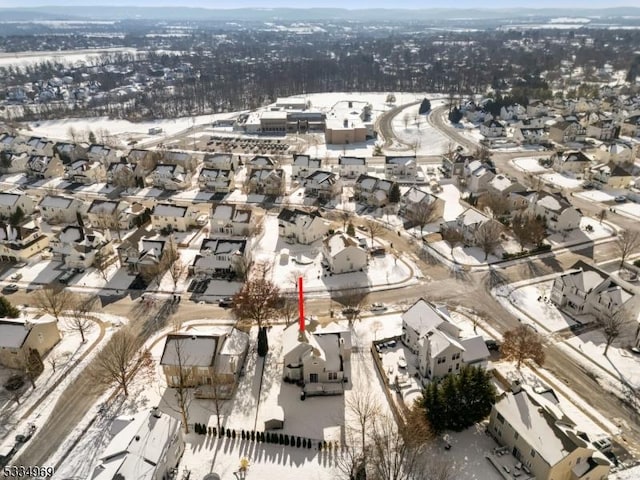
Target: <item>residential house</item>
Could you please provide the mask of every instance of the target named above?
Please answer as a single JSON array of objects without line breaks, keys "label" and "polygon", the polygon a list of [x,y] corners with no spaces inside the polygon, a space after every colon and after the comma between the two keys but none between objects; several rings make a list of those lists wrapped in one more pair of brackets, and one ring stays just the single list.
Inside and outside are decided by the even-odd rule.
[{"label": "residential house", "polygon": [[348,381],[347,375],[349,371],[348,365],[351,353],[351,335],[348,328],[340,326],[333,322],[323,327],[318,325],[314,322],[309,322],[305,326],[305,332],[300,332],[298,323],[290,324],[283,332],[283,344],[284,362],[283,377],[286,381],[303,383],[305,392],[312,392],[319,389],[336,394],[343,394],[342,384]]},{"label": "residential house", "polygon": [[476,241],[476,232],[480,226],[487,222],[495,222],[495,221],[479,211],[471,207],[469,207],[460,214],[455,220],[444,222],[441,226],[441,228],[454,228],[461,232],[463,236],[465,245],[475,245]]},{"label": "residential house", "polygon": [[449,154],[442,155],[442,170],[446,178],[462,178],[464,174],[464,170],[467,165],[475,160],[474,156],[469,154],[464,154],[459,150]]},{"label": "residential house", "polygon": [[468,191],[472,193],[480,193],[486,191],[489,183],[493,178],[495,176],[490,167],[477,160],[468,163],[464,168],[464,183]]},{"label": "residential house", "polygon": [[199,209],[165,203],[156,204],[151,213],[151,222],[155,230],[168,230],[184,232],[192,228],[202,227],[208,219],[207,215],[201,214]]},{"label": "residential house", "polygon": [[388,198],[392,187],[395,182],[367,175],[360,175],[357,179],[354,186],[354,196],[356,200],[369,206],[376,207],[380,207],[385,206],[388,202]]},{"label": "residential house", "polygon": [[595,150],[594,156],[596,161],[604,163],[612,162],[616,164],[626,164],[630,165],[634,163],[637,148],[622,142],[613,142],[611,143],[604,143]]},{"label": "residential house", "polygon": [[297,179],[305,178],[313,171],[321,169],[322,163],[321,159],[313,158],[309,155],[299,154],[293,154],[292,173],[292,178]]},{"label": "residential house", "polygon": [[27,161],[26,168],[27,175],[38,178],[45,178],[62,177],[64,174],[64,167],[62,162],[59,157],[53,156],[47,156],[31,155]]},{"label": "residential house", "polygon": [[144,207],[140,204],[134,204],[132,205],[125,201],[98,200],[94,200],[87,211],[86,216],[90,225],[94,228],[103,229],[112,229],[129,230],[139,223],[139,219],[145,211]]},{"label": "residential house", "polygon": [[247,189],[250,194],[258,194],[274,196],[280,196],[285,194],[285,175],[283,169],[263,168],[253,168],[250,172],[247,181]]},{"label": "residential house", "polygon": [[152,165],[156,163],[157,152],[149,150],[141,149],[131,149],[127,155],[127,162],[134,165],[141,164],[148,164]]},{"label": "residential house", "polygon": [[514,128],[513,138],[521,145],[535,145],[546,144],[548,141],[548,135],[546,131],[543,127],[528,127],[523,126]]},{"label": "residential house", "polygon": [[54,155],[54,143],[51,141],[44,138],[38,137],[30,137],[25,143],[26,150],[29,154],[33,155],[44,156],[49,156],[49,157]]},{"label": "residential house", "polygon": [[246,162],[246,166],[249,173],[250,172],[255,169],[275,169],[277,165],[275,161],[271,157],[265,156],[255,156],[250,160]]},{"label": "residential house", "polygon": [[338,160],[338,166],[339,174],[341,178],[355,178],[366,174],[367,170],[367,163],[365,158],[361,157],[341,156]]},{"label": "residential house", "polygon": [[498,174],[491,179],[487,186],[487,193],[496,195],[507,196],[514,192],[521,192],[527,189],[525,186],[516,181],[513,181],[509,178],[502,174]]},{"label": "residential house", "polygon": [[250,207],[246,206],[230,204],[218,204],[215,208],[211,217],[210,226],[210,230],[212,234],[222,234],[231,236],[246,237],[252,235],[255,231],[257,223],[257,216]]},{"label": "residential house", "polygon": [[128,269],[131,273],[144,275],[153,272],[160,263],[165,250],[167,242],[161,239],[154,239],[142,238],[134,245],[129,240],[125,240],[117,249],[120,265],[127,265]]},{"label": "residential house", "polygon": [[23,315],[18,318],[0,318],[0,365],[7,368],[23,370],[25,363],[29,360],[31,355],[35,355],[39,362],[59,342],[61,338],[56,319],[48,314],[37,316]]},{"label": "residential house", "polygon": [[113,243],[109,237],[97,232],[78,226],[65,226],[50,243],[53,254],[55,260],[62,261],[65,266],[70,269],[86,269],[93,266],[96,256],[100,255],[104,258],[109,258],[114,254]]},{"label": "residential house", "polygon": [[106,176],[106,180],[108,184],[113,184],[117,186],[128,188],[136,186],[136,181],[138,177],[136,173],[137,165],[121,161],[118,163],[112,163],[107,167]]},{"label": "residential house", "polygon": [[586,136],[603,141],[609,141],[617,138],[619,132],[619,128],[616,122],[611,118],[603,118],[586,126]]},{"label": "residential house", "polygon": [[580,174],[581,175],[588,171],[593,161],[591,158],[581,151],[567,151],[565,152],[556,152],[551,158],[554,170],[564,173]]},{"label": "residential house", "polygon": [[14,226],[0,222],[0,260],[5,261],[27,261],[34,256],[40,254],[49,244],[49,237],[43,234],[39,226],[32,220],[28,220],[19,225]]},{"label": "residential house", "polygon": [[415,155],[413,156],[385,156],[385,174],[387,178],[402,177],[408,177],[415,179],[417,175],[417,163]]},{"label": "residential house", "polygon": [[171,164],[157,164],[149,176],[150,179],[153,186],[167,190],[180,190],[185,189],[191,186],[191,173],[185,171],[185,170],[182,166]]},{"label": "residential house", "polygon": [[444,200],[420,189],[416,187],[410,187],[401,197],[399,205],[399,213],[409,219],[413,218],[415,213],[418,212],[424,208],[432,208],[431,218],[431,222],[435,222],[437,219],[441,218],[444,211]]},{"label": "residential house", "polygon": [[640,136],[640,114],[634,114],[624,119],[621,128],[620,135],[634,138]]},{"label": "residential house", "polygon": [[304,178],[303,184],[305,188],[305,195],[313,197],[317,197],[320,201],[328,201],[338,195],[342,190],[342,183],[336,174],[328,171],[317,170]]},{"label": "residential house", "polygon": [[219,237],[211,237],[202,241],[200,251],[196,256],[190,268],[193,274],[208,277],[213,277],[230,274],[243,274],[244,270],[250,259],[250,250],[247,246],[247,239],[234,239]]},{"label": "residential house", "polygon": [[93,162],[97,162],[101,163],[106,166],[110,165],[112,163],[116,163],[120,161],[120,158],[118,154],[117,150],[114,149],[105,145],[97,144],[93,144],[87,149],[86,158]]},{"label": "residential house", "polygon": [[109,444],[98,457],[99,462],[90,478],[92,480],[132,479],[141,480],[161,480],[171,478],[173,469],[177,467],[185,448],[181,430],[182,426],[180,421],[154,407],[150,412],[144,411],[131,416],[116,418],[113,423],[111,429],[112,438]]},{"label": "residential house", "polygon": [[329,229],[330,223],[323,218],[317,210],[308,211],[284,208],[278,216],[279,234],[281,238],[292,240],[301,244],[310,244],[325,237]]},{"label": "residential house", "polygon": [[480,132],[484,137],[489,138],[504,137],[506,132],[504,124],[494,119],[490,120],[487,120],[480,125]]},{"label": "residential house", "polygon": [[7,151],[0,151],[0,172],[10,174],[27,172],[28,168],[27,166],[30,156],[26,153],[15,153]]},{"label": "residential house", "polygon": [[360,271],[367,267],[368,261],[368,255],[366,250],[362,248],[354,238],[342,233],[338,233],[326,238],[323,242],[323,254],[331,272],[336,274]]},{"label": "residential house", "polygon": [[59,142],[55,144],[53,153],[61,159],[63,163],[68,164],[80,159],[87,159],[87,149],[81,144],[72,143],[64,142]]},{"label": "residential house", "polygon": [[240,165],[240,161],[239,156],[235,156],[229,153],[215,153],[211,154],[207,154],[204,156],[203,163],[204,167],[207,168],[237,171]]},{"label": "residential house", "polygon": [[10,151],[18,153],[26,152],[26,146],[25,139],[19,136],[7,132],[3,132],[5,133],[0,134],[0,151]]},{"label": "residential house", "polygon": [[88,185],[105,182],[107,177],[105,168],[103,164],[99,162],[80,159],[82,160],[77,160],[66,166],[66,175],[69,180],[73,182]]},{"label": "residential house", "polygon": [[545,116],[549,114],[549,109],[547,105],[543,101],[536,99],[531,99],[526,107],[526,114],[530,117],[541,117]]},{"label": "residential house", "polygon": [[160,156],[159,163],[166,165],[175,165],[181,167],[183,170],[188,172],[193,171],[197,164],[197,158],[192,154],[187,152],[173,151],[163,151]]},{"label": "residential house", "polygon": [[191,327],[184,331],[167,336],[160,362],[168,387],[212,387],[208,389],[196,390],[196,396],[216,397],[223,399],[231,398],[236,386],[244,365],[249,345],[249,338],[248,334],[230,326],[224,327]]},{"label": "residential house", "polygon": [[555,232],[559,232],[573,230],[579,228],[582,217],[581,212],[577,209],[561,194],[553,194],[543,191],[535,194],[530,197],[529,211],[535,215],[544,218],[548,230]]},{"label": "residential house", "polygon": [[0,192],[0,218],[7,219],[18,211],[18,209],[26,216],[33,214],[35,207],[35,200],[29,195],[22,193],[18,193]]},{"label": "residential house", "polygon": [[421,298],[417,301],[402,314],[402,342],[409,350],[416,354],[418,353],[420,346],[420,340],[429,330],[438,329],[446,333],[453,338],[459,338],[462,330],[452,322],[448,309],[443,305],[435,305],[428,302]]},{"label": "residential house", "polygon": [[587,436],[560,408],[552,391],[539,394],[524,387],[517,386],[511,391],[503,392],[492,408],[489,421],[488,431],[500,444],[506,447],[536,480],[598,480],[607,478],[610,467],[609,461],[587,440]]},{"label": "residential house", "polygon": [[572,142],[584,142],[586,135],[586,129],[576,121],[571,121],[563,120],[552,124],[549,128],[549,138],[555,142],[560,144],[564,144]]},{"label": "residential house", "polygon": [[589,177],[591,181],[594,181],[612,188],[619,189],[624,189],[629,187],[633,182],[634,178],[631,172],[629,171],[621,165],[611,162],[610,163],[597,165],[591,168],[589,172]]},{"label": "residential house", "polygon": [[634,296],[632,292],[623,287],[605,272],[583,262],[579,261],[567,272],[557,277],[554,281],[550,296],[551,301],[561,309],[575,315],[590,314],[598,318],[611,316],[618,311],[629,307]]},{"label": "residential house", "polygon": [[206,168],[202,168],[198,177],[198,185],[201,190],[211,191],[218,193],[229,193],[235,189],[234,172],[233,170],[220,169]]},{"label": "residential house", "polygon": [[47,195],[40,201],[39,208],[41,218],[48,223],[53,225],[64,224],[74,224],[78,222],[78,214],[82,213],[84,209],[84,202],[76,197],[66,197],[55,195]]}]

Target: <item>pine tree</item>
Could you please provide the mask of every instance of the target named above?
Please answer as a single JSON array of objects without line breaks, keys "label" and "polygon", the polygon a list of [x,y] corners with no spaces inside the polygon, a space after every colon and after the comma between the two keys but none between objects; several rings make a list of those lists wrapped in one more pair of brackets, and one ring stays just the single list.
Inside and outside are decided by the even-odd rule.
[{"label": "pine tree", "polygon": [[243,429],[241,432],[241,439],[244,440],[246,439],[245,432]]},{"label": "pine tree", "polygon": [[356,234],[355,230],[354,225],[350,222],[347,227],[346,231],[347,235],[354,237]]},{"label": "pine tree", "polygon": [[300,437],[296,437],[296,447],[299,448],[301,447],[301,439]]},{"label": "pine tree", "polygon": [[400,188],[398,184],[394,182],[389,192],[389,202],[394,204],[399,202],[401,197]]},{"label": "pine tree", "polygon": [[258,339],[257,352],[259,356],[264,357],[267,353],[269,349],[268,344],[268,340],[266,327],[260,327],[258,334]]},{"label": "pine tree", "polygon": [[430,101],[426,98],[424,98],[420,105],[418,113],[420,114],[424,114],[430,111],[431,110],[431,106]]}]

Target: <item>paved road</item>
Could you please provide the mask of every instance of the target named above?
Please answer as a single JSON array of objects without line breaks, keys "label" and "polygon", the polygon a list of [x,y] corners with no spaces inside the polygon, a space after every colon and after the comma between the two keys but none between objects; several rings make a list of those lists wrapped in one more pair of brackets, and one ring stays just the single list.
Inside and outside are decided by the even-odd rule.
[{"label": "paved road", "polygon": [[[376,129],[380,135],[384,138],[385,142],[383,148],[389,148],[394,147],[394,150],[399,150],[398,145],[405,145],[404,143],[397,139],[393,131],[392,124],[393,118],[406,108],[419,104],[421,101],[414,102],[394,107],[380,115],[376,121]],[[406,144],[407,151],[413,147]]]}]

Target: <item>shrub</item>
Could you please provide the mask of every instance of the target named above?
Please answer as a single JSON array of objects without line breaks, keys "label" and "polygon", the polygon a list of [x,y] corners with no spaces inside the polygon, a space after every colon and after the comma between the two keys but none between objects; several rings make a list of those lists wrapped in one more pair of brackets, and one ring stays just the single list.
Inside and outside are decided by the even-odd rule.
[{"label": "shrub", "polygon": [[221,437],[224,436],[225,432],[225,428],[223,427],[221,427],[220,430],[220,435]]},{"label": "shrub", "polygon": [[306,438],[303,438],[302,440],[302,444],[303,448],[307,448],[307,442]]},{"label": "shrub", "polygon": [[285,435],[284,438],[284,444],[285,446],[289,446],[289,435]]},{"label": "shrub", "polygon": [[213,427],[212,432],[214,436],[217,435],[217,428],[215,427]]},{"label": "shrub", "polygon": [[640,267],[640,259],[639,259],[633,262],[633,264],[634,266],[639,267]]},{"label": "shrub", "polygon": [[308,449],[311,449],[312,447],[312,443],[311,439],[308,439],[307,441],[307,445]]},{"label": "shrub", "polygon": [[241,432],[241,436],[242,440],[245,440],[246,439],[245,432],[243,429]]},{"label": "shrub", "polygon": [[210,435],[211,437],[212,433],[212,428],[210,425],[208,428],[208,435]]},{"label": "shrub", "polygon": [[260,441],[263,443],[265,443],[265,432],[261,432],[260,435]]},{"label": "shrub", "polygon": [[229,438],[231,437],[231,433],[229,429],[226,429],[226,437]]},{"label": "shrub", "polygon": [[296,437],[296,447],[299,448],[301,447],[301,439],[300,437]]},{"label": "shrub", "polygon": [[232,434],[231,435],[234,440],[236,437],[236,431],[234,430],[232,430]]},{"label": "shrub", "polygon": [[254,441],[255,441],[255,431],[252,430],[250,436],[251,434],[251,440]]},{"label": "shrub", "polygon": [[323,449],[326,450],[327,448],[327,442],[325,441],[321,442],[323,443]]},{"label": "shrub", "polygon": [[279,442],[278,442],[280,445],[284,445],[284,437],[282,433],[280,434],[279,435]]},{"label": "shrub", "polygon": [[323,447],[322,441],[319,441],[318,444],[318,450],[321,451],[322,451],[322,445]]}]

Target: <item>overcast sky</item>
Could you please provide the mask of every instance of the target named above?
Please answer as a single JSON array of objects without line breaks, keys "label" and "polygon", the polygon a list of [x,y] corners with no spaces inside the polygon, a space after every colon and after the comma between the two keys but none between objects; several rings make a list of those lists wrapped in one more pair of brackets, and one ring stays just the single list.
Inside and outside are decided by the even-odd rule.
[{"label": "overcast sky", "polygon": [[[348,2],[337,0],[326,0],[318,2],[299,0],[235,0],[231,1],[211,0],[99,0],[0,0],[0,7],[28,7],[60,5],[115,6],[167,6],[176,7],[185,6],[215,8],[233,8],[256,7],[263,8],[286,7],[302,8],[319,7],[335,7],[355,9],[378,8],[515,8],[519,7],[534,8],[569,8],[573,7],[584,8],[609,8],[613,6],[631,6],[640,7],[640,0],[534,0],[486,0],[482,2],[475,0],[457,0],[453,1],[441,0],[396,0],[392,2],[385,0],[352,0]],[[576,10],[576,15],[580,15],[580,10]]]}]

